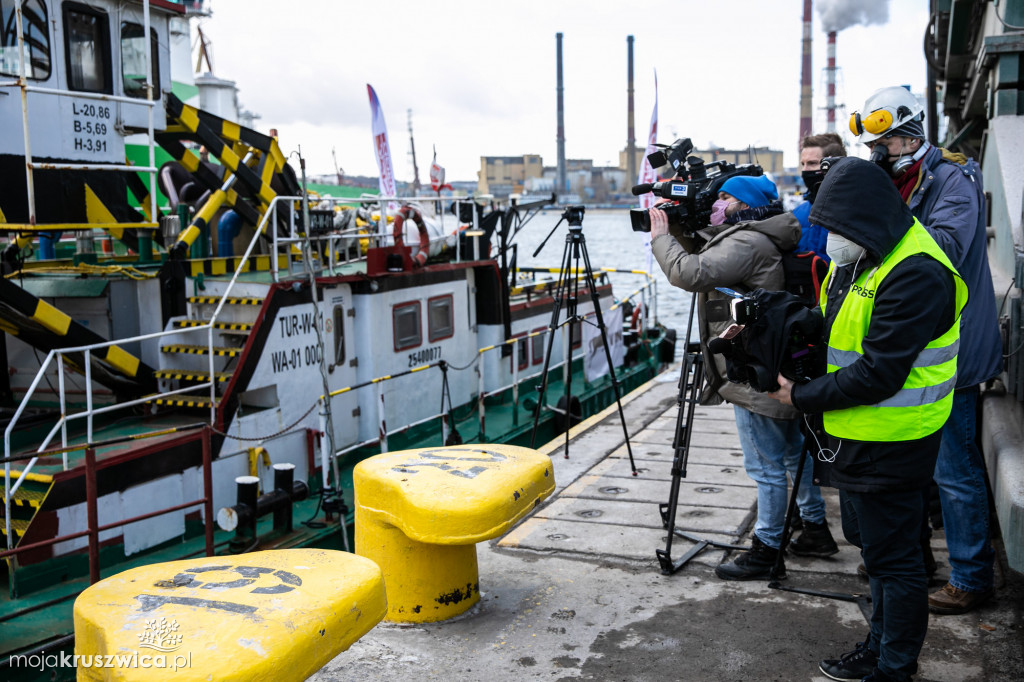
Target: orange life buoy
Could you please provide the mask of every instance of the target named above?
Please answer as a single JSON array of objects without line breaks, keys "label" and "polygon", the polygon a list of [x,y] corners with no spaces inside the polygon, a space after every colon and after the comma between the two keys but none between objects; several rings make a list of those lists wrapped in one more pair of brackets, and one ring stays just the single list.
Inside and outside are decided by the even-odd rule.
[{"label": "orange life buoy", "polygon": [[394,228],[393,235],[396,246],[404,244],[403,225],[405,220],[410,218],[416,223],[420,237],[419,250],[413,260],[413,266],[422,267],[427,259],[430,239],[420,210],[413,206],[406,204],[400,208],[393,221]]},{"label": "orange life buoy", "polygon": [[639,302],[633,310],[631,318],[630,329],[633,330],[639,330],[641,317],[643,313],[643,304]]}]

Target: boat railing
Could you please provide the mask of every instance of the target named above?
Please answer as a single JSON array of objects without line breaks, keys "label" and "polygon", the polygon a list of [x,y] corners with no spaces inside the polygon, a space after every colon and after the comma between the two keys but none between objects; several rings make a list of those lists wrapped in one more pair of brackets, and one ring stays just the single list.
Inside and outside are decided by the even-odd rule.
[{"label": "boat railing", "polygon": [[[389,381],[437,367],[446,373],[452,366],[442,360],[366,381],[333,391],[327,396],[328,400],[346,393],[373,386],[376,390],[375,403],[379,436],[349,445],[335,451],[334,456],[339,457],[361,448],[379,445],[382,453],[388,451],[388,437],[436,419],[442,419],[442,443],[447,441],[449,428],[446,410],[390,430],[386,428],[384,385]],[[520,377],[519,362],[513,362],[511,383],[486,390],[484,355],[512,345],[513,358],[518,354],[518,343],[524,343],[553,331],[549,326],[493,345],[478,349],[467,367],[475,365],[478,377],[477,408],[480,439],[486,441],[486,399],[512,390],[513,424],[518,424],[519,406],[519,390],[522,383],[538,377],[539,371]],[[647,342],[644,331],[650,318],[648,302],[652,302],[653,322],[657,321],[656,304],[657,280],[645,271],[603,268],[602,272],[639,275],[647,278],[644,283],[607,309],[605,315],[640,297],[641,301],[639,308],[642,314],[637,320],[643,342]],[[324,488],[328,486],[327,475],[330,459],[328,453],[330,447],[325,416],[328,410],[320,409],[320,456]],[[561,327],[562,360],[549,365],[548,372],[563,369],[563,381],[567,381],[571,360],[569,334]],[[317,402],[323,407],[325,397],[321,395]],[[549,270],[536,267],[537,272]],[[593,311],[583,317],[595,315]]]},{"label": "boat railing", "polygon": [[[88,556],[90,584],[94,584],[100,580],[100,533],[166,514],[202,505],[204,519],[205,556],[213,556],[214,552],[212,457],[211,430],[205,423],[188,426],[131,436],[132,441],[167,435],[171,432],[184,432],[196,429],[203,429],[200,437],[202,450],[203,496],[198,499],[151,511],[147,513],[101,525],[98,516],[98,498],[97,472],[110,464],[96,460],[96,448],[119,443],[126,439],[113,439],[108,441],[56,449],[36,455],[49,456],[59,454],[67,455],[69,451],[84,450],[84,477],[86,498],[87,530],[54,537],[14,548],[10,522],[10,494],[6,499],[7,551],[0,551],[0,559],[88,536]],[[27,456],[13,458],[5,457],[5,464],[8,468],[12,459],[16,461]],[[24,480],[25,471],[19,480]]]},{"label": "boat railing", "polygon": [[[271,252],[277,254],[284,250],[288,255],[288,268],[291,275],[291,265],[302,252],[302,246],[308,241],[321,246],[326,255],[326,262],[318,266],[326,268],[330,272],[340,265],[366,260],[359,246],[364,240],[374,247],[387,245],[392,236],[387,227],[389,221],[398,209],[392,206],[435,204],[434,216],[439,222],[440,235],[431,238],[430,243],[445,242],[454,236],[455,261],[461,260],[461,242],[456,233],[446,234],[446,211],[440,209],[439,203],[473,204],[475,200],[466,198],[406,197],[373,197],[321,197],[317,205],[327,204],[333,212],[339,206],[376,206],[376,211],[370,215],[376,220],[366,225],[314,234],[311,229],[308,235],[302,232],[299,205],[305,199],[297,196],[278,196],[274,198],[256,228],[255,235],[264,234],[269,228],[269,222],[277,215],[276,206],[285,201],[288,208],[288,235],[279,235],[276,230],[270,229]],[[271,263],[271,272],[275,282],[280,281],[281,274],[276,262]],[[478,226],[477,212],[473,211],[473,230]],[[457,225],[462,224],[455,217],[451,217]],[[369,231],[375,223],[377,231]],[[349,257],[353,250],[356,255]]]}]

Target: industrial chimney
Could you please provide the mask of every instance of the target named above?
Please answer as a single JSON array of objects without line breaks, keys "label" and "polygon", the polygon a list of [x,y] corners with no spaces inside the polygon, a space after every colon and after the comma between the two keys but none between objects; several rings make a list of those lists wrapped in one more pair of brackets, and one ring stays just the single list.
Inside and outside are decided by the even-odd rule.
[{"label": "industrial chimney", "polygon": [[556,33],[557,45],[557,143],[557,181],[556,194],[562,194],[566,192],[566,170],[565,147],[564,120],[563,85],[562,32]]},{"label": "industrial chimney", "polygon": [[798,144],[798,150],[804,136],[812,133],[812,103],[813,99],[811,79],[812,55],[812,0],[804,0],[803,21],[802,56],[800,103],[800,122]]},{"label": "industrial chimney", "polygon": [[826,85],[827,90],[826,109],[827,119],[826,132],[836,132],[835,118],[836,108],[835,96],[836,86],[836,31],[830,31],[827,35],[827,52]]},{"label": "industrial chimney", "polygon": [[627,121],[627,177],[629,183],[637,182],[636,153],[634,122],[634,83],[633,60],[633,48],[634,36],[630,35],[627,38],[627,60],[628,64],[627,83],[628,106]]}]

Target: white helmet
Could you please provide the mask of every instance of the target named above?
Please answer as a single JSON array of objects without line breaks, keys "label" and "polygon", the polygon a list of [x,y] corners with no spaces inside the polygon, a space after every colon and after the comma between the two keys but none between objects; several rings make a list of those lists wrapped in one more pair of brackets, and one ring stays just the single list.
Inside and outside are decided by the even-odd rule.
[{"label": "white helmet", "polygon": [[[863,107],[864,115],[856,111],[850,118],[849,127],[852,133],[859,136],[860,143],[866,144],[882,137],[891,131],[913,121],[922,120],[924,108],[919,101],[907,88],[900,86],[892,86],[878,90],[867,99]],[[919,136],[923,139],[923,125]]]}]

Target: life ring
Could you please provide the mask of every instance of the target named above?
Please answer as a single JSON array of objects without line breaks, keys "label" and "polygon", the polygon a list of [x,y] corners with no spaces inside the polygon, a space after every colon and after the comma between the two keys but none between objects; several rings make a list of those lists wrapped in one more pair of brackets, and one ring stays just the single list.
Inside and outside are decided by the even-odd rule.
[{"label": "life ring", "polygon": [[643,303],[638,303],[633,310],[631,318],[630,327],[631,330],[639,330],[641,318],[643,313]]},{"label": "life ring", "polygon": [[413,258],[413,267],[422,267],[427,260],[430,239],[420,210],[412,205],[404,204],[393,219],[393,235],[396,247],[404,244],[403,227],[405,220],[410,218],[416,223],[420,237],[419,250]]}]

